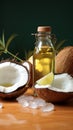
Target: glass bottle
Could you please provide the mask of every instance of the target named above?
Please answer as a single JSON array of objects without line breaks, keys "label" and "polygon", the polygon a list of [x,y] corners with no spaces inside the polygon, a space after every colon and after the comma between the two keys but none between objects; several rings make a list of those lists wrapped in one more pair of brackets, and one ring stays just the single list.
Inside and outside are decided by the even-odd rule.
[{"label": "glass bottle", "polygon": [[39,26],[37,29],[37,33],[35,35],[36,40],[35,45],[33,56],[33,67],[34,67],[33,71],[33,75],[34,79],[33,84],[35,84],[36,80],[40,79],[41,78],[51,72],[55,73],[54,72],[55,66],[55,51],[52,43],[51,36],[51,27],[49,26]]}]

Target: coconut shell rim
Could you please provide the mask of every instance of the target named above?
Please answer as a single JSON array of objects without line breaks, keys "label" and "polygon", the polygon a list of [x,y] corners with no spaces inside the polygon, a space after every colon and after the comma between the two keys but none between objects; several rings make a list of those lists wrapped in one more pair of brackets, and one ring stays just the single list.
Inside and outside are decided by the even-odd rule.
[{"label": "coconut shell rim", "polygon": [[25,93],[28,88],[28,85],[24,85],[26,86],[23,86],[12,92],[8,93],[6,93],[0,92],[0,98],[3,99],[12,99],[16,98],[22,94]]}]

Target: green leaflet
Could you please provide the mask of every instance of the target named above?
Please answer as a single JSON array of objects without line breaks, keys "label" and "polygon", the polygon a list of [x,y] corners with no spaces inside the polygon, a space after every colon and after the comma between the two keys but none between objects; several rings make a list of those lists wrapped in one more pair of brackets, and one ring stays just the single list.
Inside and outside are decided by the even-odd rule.
[{"label": "green leaflet", "polygon": [[55,49],[57,50],[61,49],[62,45],[67,41],[65,40],[60,41],[58,44],[55,44]]},{"label": "green leaflet", "polygon": [[18,34],[14,34],[10,36],[6,43],[5,50],[5,51],[9,49],[8,48],[11,42],[17,35]]},{"label": "green leaflet", "polygon": [[8,50],[8,48],[12,40],[17,36],[19,35],[15,34],[14,34],[9,37],[6,43],[5,44],[5,40],[4,33],[2,35],[2,39],[0,39],[0,55],[4,53],[6,54],[7,53],[18,60],[22,62],[23,62],[20,58],[13,54]]},{"label": "green leaflet", "polygon": [[4,49],[5,47],[5,41],[4,37],[4,33],[3,31],[2,38],[2,42]]}]

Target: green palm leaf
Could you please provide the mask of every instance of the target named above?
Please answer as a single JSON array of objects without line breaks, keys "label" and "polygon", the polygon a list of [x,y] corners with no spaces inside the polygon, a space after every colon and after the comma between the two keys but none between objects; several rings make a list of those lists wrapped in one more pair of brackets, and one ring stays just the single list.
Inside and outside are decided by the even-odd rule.
[{"label": "green palm leaf", "polygon": [[2,41],[0,39],[0,50],[5,50],[5,47]]},{"label": "green palm leaf", "polygon": [[8,52],[8,48],[11,42],[17,35],[18,34],[14,34],[10,36],[6,43],[5,44],[4,32],[2,35],[2,39],[0,39],[0,55],[4,53],[7,54],[7,53],[18,60],[22,62],[23,62],[20,58],[13,54],[9,51]]},{"label": "green palm leaf", "polygon": [[17,35],[18,34],[14,34],[10,36],[6,44],[5,51],[7,51],[9,46],[11,42]]},{"label": "green palm leaf", "polygon": [[62,45],[66,42],[66,40],[62,40],[60,43],[56,44],[55,45],[55,49],[57,50],[61,49]]},{"label": "green palm leaf", "polygon": [[5,44],[4,33],[2,35],[2,44],[5,49]]}]

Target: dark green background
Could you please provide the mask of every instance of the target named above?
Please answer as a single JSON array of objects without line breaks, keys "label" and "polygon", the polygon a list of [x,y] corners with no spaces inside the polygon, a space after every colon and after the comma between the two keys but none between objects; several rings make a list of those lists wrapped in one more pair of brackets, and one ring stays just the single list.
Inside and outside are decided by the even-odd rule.
[{"label": "dark green background", "polygon": [[0,35],[1,37],[3,30],[5,33],[5,37],[6,41],[7,39],[11,34],[15,33],[19,35],[16,39],[13,40],[11,44],[9,49],[15,54],[18,53],[20,58],[24,58],[25,56],[25,51],[28,51],[33,49],[34,48],[34,44],[35,40],[34,36],[31,36],[31,33],[35,33],[38,26],[41,25],[50,25],[52,28],[52,33],[56,34],[56,36],[58,40],[59,41],[64,39],[69,40],[63,45],[73,45],[73,6],[71,1],[70,0],[68,1],[51,0],[40,1],[42,0],[37,1],[27,0],[3,0],[1,1],[0,2]]}]

